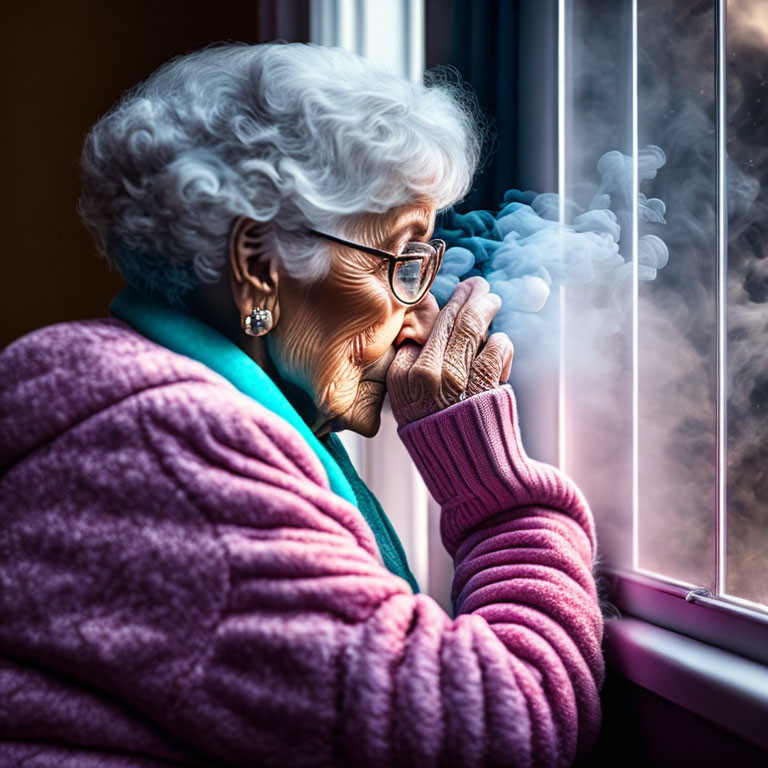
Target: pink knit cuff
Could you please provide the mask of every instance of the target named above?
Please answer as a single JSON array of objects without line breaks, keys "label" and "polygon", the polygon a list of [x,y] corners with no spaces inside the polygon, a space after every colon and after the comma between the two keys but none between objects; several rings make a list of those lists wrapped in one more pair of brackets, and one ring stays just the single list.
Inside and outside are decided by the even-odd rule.
[{"label": "pink knit cuff", "polygon": [[585,499],[575,484],[555,467],[530,459],[526,454],[520,437],[515,396],[509,384],[476,395],[436,413],[398,428],[398,432],[432,495],[442,508],[441,533],[443,543],[451,556],[474,528],[503,512],[530,506],[547,507],[564,513],[572,518],[583,528],[595,552],[595,537],[592,517]]}]

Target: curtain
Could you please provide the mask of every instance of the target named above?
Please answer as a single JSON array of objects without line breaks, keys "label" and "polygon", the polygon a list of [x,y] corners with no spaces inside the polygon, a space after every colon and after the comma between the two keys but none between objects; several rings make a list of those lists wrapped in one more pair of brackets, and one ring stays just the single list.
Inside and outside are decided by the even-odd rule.
[{"label": "curtain", "polygon": [[486,117],[492,121],[496,136],[485,147],[485,160],[476,176],[473,192],[457,207],[460,212],[481,209],[496,209],[501,202],[505,191],[511,188],[533,189],[540,192],[557,190],[557,0],[426,0],[426,54],[428,67],[444,64],[454,65],[472,88]]}]

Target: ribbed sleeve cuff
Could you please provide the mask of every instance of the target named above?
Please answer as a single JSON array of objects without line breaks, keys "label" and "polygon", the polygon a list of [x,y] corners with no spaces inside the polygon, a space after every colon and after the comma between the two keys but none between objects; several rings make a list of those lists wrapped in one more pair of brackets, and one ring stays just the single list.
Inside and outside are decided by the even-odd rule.
[{"label": "ribbed sleeve cuff", "polygon": [[532,460],[525,453],[519,431],[516,400],[512,388],[505,385],[469,398],[434,414],[398,428],[398,432],[432,495],[442,508],[441,533],[444,546],[452,556],[472,529],[499,514],[519,507],[538,506],[557,510],[573,518],[584,529],[595,553],[595,535],[592,517],[584,497],[573,482],[553,466]]}]

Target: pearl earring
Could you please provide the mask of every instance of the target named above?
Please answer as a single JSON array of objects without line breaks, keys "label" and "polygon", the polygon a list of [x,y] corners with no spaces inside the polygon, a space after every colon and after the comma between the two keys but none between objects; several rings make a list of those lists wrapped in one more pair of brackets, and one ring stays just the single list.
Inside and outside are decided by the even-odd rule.
[{"label": "pearl earring", "polygon": [[254,308],[250,314],[244,318],[243,329],[246,334],[257,337],[266,334],[271,330],[273,323],[273,317],[271,311],[267,309],[258,308]]}]

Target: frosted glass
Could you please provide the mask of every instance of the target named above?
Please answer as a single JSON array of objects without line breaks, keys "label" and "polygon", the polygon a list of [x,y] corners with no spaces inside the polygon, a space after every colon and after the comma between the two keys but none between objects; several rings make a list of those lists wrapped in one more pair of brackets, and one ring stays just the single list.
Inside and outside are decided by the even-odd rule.
[{"label": "frosted glass", "polygon": [[727,73],[728,232],[727,315],[728,447],[726,590],[729,594],[768,605],[768,2],[764,0],[728,2]]}]

